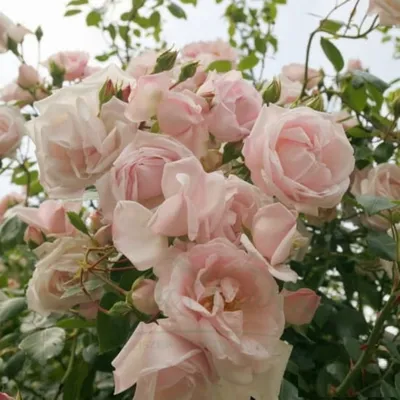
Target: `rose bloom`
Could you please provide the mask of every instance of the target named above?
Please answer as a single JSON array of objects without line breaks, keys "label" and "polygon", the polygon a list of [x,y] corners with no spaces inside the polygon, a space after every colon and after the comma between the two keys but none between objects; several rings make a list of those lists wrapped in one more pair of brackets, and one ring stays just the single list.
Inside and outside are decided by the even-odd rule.
[{"label": "rose bloom", "polygon": [[281,87],[281,92],[280,97],[277,103],[279,105],[285,105],[293,103],[294,101],[298,99],[301,93],[302,85],[299,81],[293,81],[284,75],[282,74],[278,76]]},{"label": "rose bloom", "polygon": [[379,16],[380,24],[388,26],[396,25],[400,24],[400,0],[370,0],[369,4],[369,8],[368,12],[371,14],[378,14]]},{"label": "rose bloom", "polygon": [[164,199],[161,186],[164,168],[167,163],[179,160],[179,159],[192,156],[191,152],[178,142],[173,139],[160,135],[156,135],[143,131],[139,131],[132,142],[126,147],[115,161],[110,171],[97,181],[96,186],[99,193],[100,205],[105,220],[111,222],[114,209],[119,200],[132,200],[140,203],[147,207],[152,208],[160,204]]},{"label": "rose bloom", "polygon": [[238,55],[235,49],[228,44],[228,43],[221,40],[215,40],[217,41],[199,42],[195,42],[184,46],[181,53],[184,60],[189,61],[189,60],[198,61],[204,66],[207,66],[214,61],[221,60],[226,60],[231,62],[234,67],[237,61]]},{"label": "rose bloom", "polygon": [[134,399],[159,400],[211,400],[212,383],[216,380],[216,376],[203,350],[197,347],[188,341],[163,329],[162,323],[157,323],[148,324],[140,323],[131,337],[111,364],[114,366],[115,394],[121,393],[136,383],[136,387]]},{"label": "rose bloom", "polygon": [[[80,290],[70,295],[66,292],[69,288],[79,286],[80,279],[76,276],[80,269],[80,263],[84,258],[86,248],[92,246],[91,240],[85,236],[77,236],[73,237],[63,237],[58,239],[53,242],[45,242],[34,251],[39,259],[37,263],[32,277],[28,284],[27,295],[28,308],[44,316],[54,313],[65,313],[71,308],[77,305],[89,303],[100,298],[102,294],[102,290],[99,283],[97,289],[89,290],[92,296],[88,297],[82,290]],[[89,260],[94,262],[93,253]],[[84,279],[83,284],[89,282]],[[93,277],[89,274],[89,278]]]},{"label": "rose bloom", "polygon": [[25,35],[31,33],[28,29],[21,25],[13,23],[6,15],[0,12],[0,53],[5,53],[8,49],[7,45],[8,43],[8,38],[10,38],[17,43],[21,43],[23,40]]},{"label": "rose bloom", "polygon": [[205,155],[207,151],[207,146],[209,138],[208,128],[205,117],[209,109],[207,101],[203,98],[188,90],[184,90],[180,92],[169,91],[165,93],[157,108],[157,119],[161,132],[173,137],[182,143],[189,149],[199,158]]},{"label": "rose bloom", "polygon": [[[365,195],[388,198],[390,200],[400,200],[400,167],[394,164],[388,163],[382,163],[375,167],[368,167],[361,170],[356,170],[353,183],[351,189],[351,193],[355,196]],[[390,228],[390,222],[382,216],[376,215],[371,216],[364,216],[362,220],[365,224],[379,230],[386,230]]]},{"label": "rose bloom", "polygon": [[11,156],[19,145],[23,136],[25,133],[25,129],[24,127],[25,121],[19,110],[17,108],[6,106],[0,106],[0,158]]},{"label": "rose bloom", "polygon": [[349,177],[354,168],[355,161],[352,148],[341,125],[334,123],[331,116],[303,107],[292,109],[285,109],[273,105],[264,107],[249,137],[245,140],[243,151],[246,166],[250,169],[253,182],[267,194],[275,196],[286,205],[295,207],[298,211],[318,216],[318,208],[332,208],[340,202],[350,183]]},{"label": "rose bloom", "polygon": [[234,383],[250,384],[256,375],[265,371],[271,355],[278,344],[284,328],[283,299],[278,293],[278,286],[267,270],[261,267],[257,260],[225,239],[215,239],[205,244],[194,246],[186,252],[171,258],[166,257],[160,261],[154,270],[159,279],[156,286],[155,299],[164,315],[168,317],[163,322],[166,329],[189,340],[210,352],[214,364],[220,376]]},{"label": "rose bloom", "polygon": [[53,63],[57,65],[57,67],[64,71],[64,79],[70,81],[82,78],[85,74],[85,70],[87,66],[89,59],[89,54],[85,52],[77,51],[66,51],[62,52],[59,52],[49,57],[43,64],[50,70]]},{"label": "rose bloom", "polygon": [[34,95],[27,90],[24,89],[15,82],[13,82],[1,88],[0,95],[0,99],[6,102],[17,102],[16,106],[21,108],[28,104],[32,104],[36,100],[40,100],[46,98],[48,95],[48,93],[42,86],[36,87]]},{"label": "rose bloom", "polygon": [[223,75],[210,74],[207,80],[199,89],[198,94],[208,96],[213,95],[213,99],[211,105],[211,110],[207,117],[207,121],[210,132],[219,140],[223,142],[233,142],[238,141],[248,136],[257,118],[262,106],[262,99],[261,95],[250,83],[243,79],[241,73],[237,71],[231,71]]},{"label": "rose bloom", "polygon": [[[292,81],[295,81],[303,83],[305,76],[305,65],[297,63],[293,63],[283,67],[281,73],[285,76]],[[308,74],[307,78],[308,80],[307,84],[307,88],[310,89],[316,86],[322,78],[321,72],[317,70],[312,68],[308,68]]]},{"label": "rose bloom", "polygon": [[131,58],[127,67],[126,72],[136,79],[140,78],[142,76],[151,74],[156,64],[156,61],[160,53],[153,50],[149,50],[142,53],[135,57]]},{"label": "rose bloom", "polygon": [[284,310],[286,322],[290,324],[296,325],[300,325],[309,324],[312,320],[319,306],[321,298],[314,291],[307,288],[303,288],[296,291],[291,291],[283,289],[281,293],[284,297]]},{"label": "rose bloom", "polygon": [[15,215],[19,217],[24,222],[31,227],[38,229],[46,235],[59,236],[69,236],[75,234],[76,230],[69,220],[67,213],[68,211],[79,212],[81,206],[80,202],[64,202],[57,200],[45,200],[38,208],[17,206],[13,211]]},{"label": "rose bloom", "polygon": [[132,79],[117,67],[112,65],[106,69],[87,78],[78,84],[60,89],[50,97],[34,104],[41,115],[27,124],[36,147],[36,151],[42,184],[51,197],[70,198],[80,196],[86,187],[95,183],[98,178],[110,169],[112,164],[128,143],[132,141],[136,133],[137,125],[124,116],[127,104],[115,97],[100,107],[99,98],[99,92],[108,78],[114,83],[129,85]]},{"label": "rose bloom", "polygon": [[347,66],[347,70],[351,72],[357,70],[362,70],[364,69],[362,63],[360,59],[350,59],[348,62]]},{"label": "rose bloom", "polygon": [[25,196],[21,194],[13,192],[8,194],[0,199],[0,224],[4,219],[7,211],[25,200]]}]

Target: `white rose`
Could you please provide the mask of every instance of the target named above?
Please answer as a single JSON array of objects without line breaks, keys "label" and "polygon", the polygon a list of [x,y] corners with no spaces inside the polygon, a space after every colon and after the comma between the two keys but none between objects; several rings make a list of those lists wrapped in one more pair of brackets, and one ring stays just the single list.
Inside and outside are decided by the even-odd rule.
[{"label": "white rose", "polygon": [[[84,236],[77,237],[66,237],[60,238],[51,243],[47,242],[38,247],[35,252],[39,259],[32,277],[28,284],[27,295],[28,308],[45,316],[53,312],[58,313],[66,312],[72,307],[83,304],[91,303],[92,299],[97,300],[101,297],[102,291],[100,287],[91,292],[91,299],[81,290],[69,296],[65,292],[70,287],[79,285],[80,281],[77,275],[80,267],[79,263],[84,260],[85,248],[91,246],[91,242],[89,238]],[[86,279],[83,284],[88,284]],[[88,278],[93,277],[89,273]]]},{"label": "white rose", "polygon": [[20,143],[21,139],[25,132],[25,128],[24,127],[25,121],[19,110],[17,108],[5,106],[0,106],[0,159],[5,156],[9,156],[13,153]]},{"label": "white rose", "polygon": [[138,126],[126,118],[124,114],[126,103],[114,97],[100,108],[99,93],[105,82],[109,79],[115,84],[123,84],[124,88],[135,81],[116,66],[111,66],[92,75],[76,85],[60,89],[55,94],[34,104],[41,115],[27,124],[32,138],[35,143],[41,182],[51,197],[70,198],[80,196],[86,187],[92,184],[109,169],[124,147],[132,141]]}]

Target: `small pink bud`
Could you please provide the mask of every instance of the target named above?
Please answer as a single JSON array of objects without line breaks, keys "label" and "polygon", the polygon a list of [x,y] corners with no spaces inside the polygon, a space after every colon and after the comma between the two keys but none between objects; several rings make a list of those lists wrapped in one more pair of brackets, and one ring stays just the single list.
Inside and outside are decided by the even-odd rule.
[{"label": "small pink bud", "polygon": [[281,293],[284,297],[284,311],[286,322],[290,324],[297,325],[302,325],[307,324],[311,322],[318,307],[320,303],[320,297],[313,291],[307,288],[303,288],[293,292],[283,289]]},{"label": "small pink bud", "polygon": [[40,245],[44,242],[44,238],[43,234],[40,229],[37,228],[33,226],[28,226],[25,231],[24,236],[24,241],[27,243],[31,242],[39,246]]},{"label": "small pink bud", "polygon": [[135,286],[132,295],[132,304],[141,312],[150,315],[154,315],[158,313],[159,309],[157,304],[154,298],[154,293],[156,282],[152,280],[148,279],[143,279]]},{"label": "small pink bud", "polygon": [[102,217],[100,212],[96,210],[97,211],[93,211],[89,216],[89,222],[91,231],[96,232],[102,227],[102,225],[101,221]]},{"label": "small pink bud", "polygon": [[24,88],[29,88],[36,85],[40,83],[40,78],[37,70],[31,66],[30,66],[26,64],[22,64],[19,68],[19,74],[17,82],[19,86],[20,86]]},{"label": "small pink bud", "polygon": [[[18,289],[20,287],[20,283],[14,279],[10,278],[8,280],[8,288],[11,289]],[[1,400],[1,397],[0,399]]]},{"label": "small pink bud", "polygon": [[362,65],[361,60],[357,59],[349,59],[347,67],[348,71],[363,70],[363,66]]},{"label": "small pink bud", "polygon": [[128,87],[127,85],[124,89],[123,88],[121,92],[122,94],[122,101],[127,102],[128,102],[129,97],[131,93],[131,88],[129,84]]}]

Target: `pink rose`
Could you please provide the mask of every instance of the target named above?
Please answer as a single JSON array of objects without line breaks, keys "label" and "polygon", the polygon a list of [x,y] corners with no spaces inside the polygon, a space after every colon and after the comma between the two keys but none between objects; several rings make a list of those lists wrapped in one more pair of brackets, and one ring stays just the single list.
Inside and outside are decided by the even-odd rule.
[{"label": "pink rose", "polygon": [[80,196],[86,187],[92,184],[106,172],[110,169],[112,164],[126,146],[134,138],[137,128],[136,124],[124,117],[127,104],[113,96],[106,104],[100,105],[99,92],[108,78],[113,83],[130,86],[131,78],[115,66],[111,66],[87,78],[78,84],[60,89],[50,97],[34,104],[41,115],[27,124],[36,147],[36,151],[42,184],[51,197],[70,198]]},{"label": "pink rose", "polygon": [[290,104],[297,100],[301,94],[302,84],[298,81],[293,81],[284,75],[282,73],[279,77],[279,81],[281,86],[281,92],[280,97],[277,103],[279,105],[285,105]]},{"label": "pink rose", "polygon": [[238,141],[248,136],[257,118],[262,106],[262,98],[260,93],[248,82],[243,79],[241,73],[237,71],[231,71],[221,76],[214,74],[210,74],[208,79],[199,90],[198,94],[206,95],[213,94],[214,96],[211,105],[211,110],[207,118],[210,132],[219,140],[223,142],[233,142]]},{"label": "pink rose", "polygon": [[[305,65],[297,63],[293,63],[288,65],[287,65],[282,68],[282,74],[292,81],[295,81],[303,83],[305,76]],[[316,86],[322,78],[321,72],[317,70],[312,68],[308,68],[307,84],[307,88],[310,89]]]},{"label": "pink rose", "polygon": [[28,226],[25,231],[24,234],[24,241],[29,244],[32,243],[38,246],[42,244],[45,240],[43,234],[41,230],[33,226]]},{"label": "pink rose", "polygon": [[396,0],[370,0],[369,4],[369,8],[368,12],[371,14],[378,14],[379,16],[380,24],[388,26],[396,25],[400,24],[400,3]]},{"label": "pink rose", "polygon": [[[351,188],[351,193],[355,196],[367,195],[371,196],[388,198],[390,200],[396,200],[400,199],[400,167],[395,164],[389,163],[383,163],[373,167],[368,167],[361,170],[356,170],[354,177],[354,181]],[[376,215],[371,216],[364,216],[361,221],[375,229],[387,231],[390,227],[390,222],[382,216]]]},{"label": "pink rose", "polygon": [[13,400],[15,399],[9,396],[5,393],[1,392],[0,395],[0,400]]},{"label": "pink rose", "polygon": [[11,107],[7,106],[0,106],[0,158],[11,156],[15,151],[19,145],[23,136],[25,133],[25,126],[24,128],[25,121],[18,108]]},{"label": "pink rose", "polygon": [[133,334],[124,347],[112,363],[114,369],[115,393],[117,394],[126,390],[136,383],[136,389],[134,399],[159,400],[181,400],[186,399],[207,400],[211,398],[211,385],[216,379],[208,360],[203,351],[186,340],[163,329],[162,324],[148,324],[140,323]]},{"label": "pink rose", "polygon": [[68,211],[79,212],[81,206],[80,202],[71,202],[67,203],[57,200],[46,200],[40,204],[39,208],[27,207],[20,207],[22,206],[15,207],[14,212],[20,219],[31,227],[39,230],[46,235],[57,236],[70,236],[77,232],[76,230],[70,222],[67,213]]},{"label": "pink rose", "polygon": [[126,72],[132,76],[136,79],[138,79],[143,76],[151,74],[156,64],[156,61],[160,53],[153,50],[148,50],[135,57],[131,58],[131,59],[127,67]]},{"label": "pink rose", "polygon": [[[81,290],[79,274],[80,266],[79,262],[83,262],[85,255],[85,248],[93,246],[92,241],[86,236],[77,236],[73,237],[63,237],[58,239],[53,242],[45,242],[34,251],[40,260],[37,263],[32,277],[29,282],[26,295],[29,309],[46,316],[53,312],[56,313],[64,313],[74,306],[87,303],[91,303],[99,299],[102,294],[102,281],[98,282],[97,286],[93,284],[86,290],[90,293],[90,297]],[[86,274],[82,284],[87,283],[88,279],[92,279],[94,275]],[[94,262],[98,259],[91,254],[89,258],[89,262]],[[68,294],[68,288],[75,289]]]},{"label": "pink rose", "polygon": [[23,40],[25,35],[31,33],[28,29],[23,26],[19,24],[16,24],[9,19],[6,15],[0,12],[0,53],[5,53],[8,49],[8,38],[10,38],[17,43],[21,43]]},{"label": "pink rose", "polygon": [[168,236],[181,236],[186,235],[192,241],[202,237],[208,239],[209,233],[216,230],[220,222],[225,205],[225,196],[226,192],[223,175],[217,172],[205,173],[199,161],[192,156],[166,165],[162,179],[162,189],[165,200],[158,208],[149,223],[151,230],[158,234]]},{"label": "pink rose", "polygon": [[362,63],[360,59],[349,59],[347,66],[347,70],[351,72],[358,70],[362,70],[364,69]]},{"label": "pink rose", "polygon": [[77,51],[63,51],[55,54],[49,57],[44,64],[50,71],[53,63],[57,65],[57,67],[64,71],[64,79],[70,81],[84,77],[85,72],[89,59],[89,54],[85,52]]},{"label": "pink rose", "polygon": [[[25,105],[33,103],[35,100],[34,96],[27,90],[25,90],[16,83],[12,82],[1,89],[1,94],[0,99],[6,102],[18,102],[18,106],[22,108]],[[45,92],[39,88],[35,93],[35,97],[37,94],[37,99],[41,99],[47,96],[46,95]]]},{"label": "pink rose", "polygon": [[157,108],[157,118],[161,132],[173,137],[177,139],[193,152],[199,158],[205,155],[207,151],[207,145],[209,137],[208,128],[205,119],[205,115],[208,111],[209,107],[205,99],[188,90],[184,90],[181,92],[176,92],[168,91],[163,97]]},{"label": "pink rose", "polygon": [[0,199],[0,223],[2,222],[5,217],[7,210],[15,206],[20,203],[24,202],[25,198],[25,196],[21,194],[13,192],[13,193],[8,194]]},{"label": "pink rose", "polygon": [[300,325],[309,324],[312,320],[319,306],[321,298],[312,290],[305,288],[293,292],[285,289],[281,292],[284,297],[284,311],[286,322],[290,324],[296,325]]},{"label": "pink rose", "polygon": [[340,112],[333,113],[334,118],[335,122],[336,122],[341,124],[345,130],[347,130],[359,125],[359,123],[356,117],[352,116],[350,113],[345,110],[341,110]]},{"label": "pink rose", "polygon": [[129,104],[126,111],[127,117],[133,121],[138,122],[146,121],[156,114],[158,106],[164,95],[168,91],[171,84],[171,77],[169,72],[162,72],[157,74],[141,76],[138,80],[129,97]]},{"label": "pink rose", "polygon": [[87,65],[84,70],[82,78],[86,78],[94,74],[99,72],[103,68],[99,67],[98,67]]},{"label": "pink rose", "polygon": [[214,41],[202,42],[197,42],[189,44],[183,47],[181,54],[184,59],[187,60],[200,61],[201,64],[206,67],[214,61],[220,60],[224,60],[231,61],[233,67],[235,66],[238,56],[237,51],[232,47],[228,43],[221,40]]},{"label": "pink rose", "polygon": [[113,212],[117,202],[120,200],[130,200],[137,201],[147,207],[151,208],[160,204],[164,199],[161,186],[164,168],[166,164],[178,160],[182,158],[191,156],[191,152],[178,142],[173,139],[160,135],[156,135],[139,130],[133,141],[126,147],[115,161],[110,171],[101,178],[96,184],[100,199],[100,204],[104,217],[106,221],[111,221]]},{"label": "pink rose", "polygon": [[266,370],[271,352],[278,344],[284,328],[283,299],[278,293],[277,284],[266,269],[261,268],[257,260],[224,239],[216,239],[203,245],[198,245],[170,260],[166,258],[158,263],[154,271],[159,278],[156,286],[155,299],[161,310],[168,318],[162,321],[165,328],[189,340],[210,352],[214,364],[219,374],[230,382],[246,384],[252,382],[255,373],[260,373]]},{"label": "pink rose", "polygon": [[332,121],[330,116],[305,107],[286,109],[272,105],[264,107],[250,135],[245,141],[243,151],[245,163],[250,170],[253,182],[267,194],[276,196],[280,201],[289,206],[293,206],[299,211],[318,216],[318,207],[331,208],[337,205],[350,184],[349,176],[354,168],[354,162],[353,149],[348,140],[342,127]]},{"label": "pink rose", "polygon": [[150,315],[156,315],[159,311],[158,305],[155,301],[154,297],[154,293],[156,282],[153,280],[148,279],[144,279],[135,284],[131,297],[133,305],[137,309],[141,312]]},{"label": "pink rose", "polygon": [[26,64],[22,64],[19,68],[19,74],[17,82],[20,87],[27,89],[25,88],[30,88],[40,83],[40,77],[37,70],[31,66],[30,66]]}]

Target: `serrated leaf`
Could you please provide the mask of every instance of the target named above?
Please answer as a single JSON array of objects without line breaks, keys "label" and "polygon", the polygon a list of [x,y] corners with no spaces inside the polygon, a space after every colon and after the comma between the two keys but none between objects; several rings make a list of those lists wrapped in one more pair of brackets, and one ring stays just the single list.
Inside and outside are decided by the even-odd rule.
[{"label": "serrated leaf", "polygon": [[343,69],[344,65],[344,61],[342,56],[340,52],[336,46],[326,38],[322,37],[320,40],[320,44],[325,54],[334,67],[337,72],[339,72]]},{"label": "serrated leaf", "polygon": [[77,213],[72,211],[68,211],[67,214],[69,220],[74,227],[81,232],[87,235],[89,235],[89,231],[84,222],[81,218]]},{"label": "serrated leaf", "polygon": [[15,317],[23,311],[26,307],[26,303],[25,298],[20,297],[18,298],[11,298],[6,300],[0,301],[0,325],[9,320]]},{"label": "serrated leaf", "polygon": [[259,61],[258,57],[253,53],[241,59],[238,65],[238,69],[242,71],[245,70],[254,68],[258,63]]},{"label": "serrated leaf", "polygon": [[48,360],[53,358],[61,353],[64,346],[66,335],[65,331],[58,327],[54,327],[36,332],[23,339],[19,345],[20,349],[25,351],[29,356],[44,366]]},{"label": "serrated leaf", "polygon": [[384,197],[380,197],[367,195],[362,195],[356,197],[357,202],[364,208],[365,212],[369,215],[373,215],[378,213],[381,211],[391,209],[397,206],[389,199]]},{"label": "serrated leaf", "polygon": [[368,250],[374,254],[378,257],[382,258],[389,261],[394,261],[396,258],[396,241],[390,236],[383,232],[370,231],[367,236],[367,240]]}]

